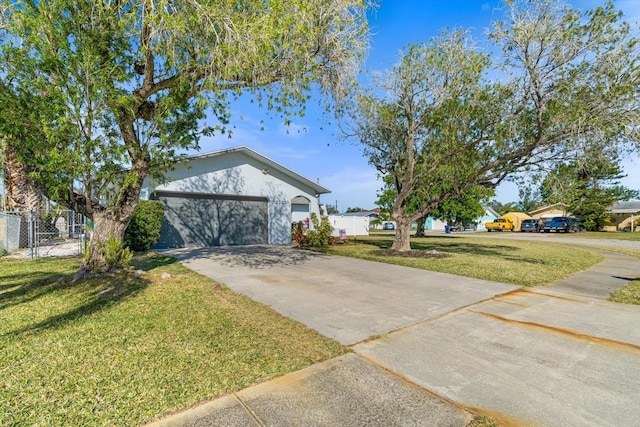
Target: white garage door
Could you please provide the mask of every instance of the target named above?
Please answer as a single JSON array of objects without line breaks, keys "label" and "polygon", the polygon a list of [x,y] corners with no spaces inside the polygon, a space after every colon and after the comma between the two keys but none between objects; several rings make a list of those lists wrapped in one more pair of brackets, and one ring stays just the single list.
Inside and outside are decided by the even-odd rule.
[{"label": "white garage door", "polygon": [[253,197],[157,192],[157,199],[163,202],[165,211],[160,240],[155,248],[203,247],[235,245],[262,244],[268,244],[268,203],[265,198]]}]

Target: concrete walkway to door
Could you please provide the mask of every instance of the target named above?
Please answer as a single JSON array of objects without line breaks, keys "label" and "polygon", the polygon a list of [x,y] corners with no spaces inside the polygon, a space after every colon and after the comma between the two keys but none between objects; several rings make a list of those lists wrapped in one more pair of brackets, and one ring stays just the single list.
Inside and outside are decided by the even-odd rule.
[{"label": "concrete walkway to door", "polygon": [[[611,303],[602,299],[550,288],[521,289],[516,286],[354,259],[323,255],[287,248],[263,247],[237,247],[171,251],[185,266],[209,276],[352,348],[354,353],[234,394],[162,421],[157,425],[217,425],[224,416],[225,425],[464,425],[470,420],[465,408],[491,415],[506,425],[590,425],[595,426],[640,425],[640,402],[636,397],[640,382],[640,327],[640,307]],[[624,270],[625,277],[640,276],[640,263],[634,258],[604,262],[598,266],[602,279],[622,276],[619,261],[630,267]]]}]

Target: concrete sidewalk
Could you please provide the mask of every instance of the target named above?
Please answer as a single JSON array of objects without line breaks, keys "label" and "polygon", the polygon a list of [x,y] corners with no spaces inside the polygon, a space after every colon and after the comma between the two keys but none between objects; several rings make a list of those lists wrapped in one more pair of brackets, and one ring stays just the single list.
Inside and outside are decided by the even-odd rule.
[{"label": "concrete sidewalk", "polygon": [[593,268],[597,279],[589,282],[589,272],[579,273],[574,281],[533,289],[520,289],[515,286],[359,260],[315,254],[282,248],[246,247],[172,252],[185,265],[261,302],[351,347],[354,352],[217,400],[197,408],[157,422],[155,426],[259,425],[264,426],[335,425],[339,426],[438,425],[464,426],[470,421],[470,410],[491,415],[505,425],[640,425],[640,403],[636,398],[640,380],[640,328],[640,307],[611,303],[595,296],[605,293],[609,286],[620,287],[640,269],[638,259],[604,253],[608,260]]},{"label": "concrete sidewalk", "polygon": [[350,426],[356,427],[383,426],[442,426],[461,427],[467,425],[472,418],[471,414],[384,370],[351,353],[307,368],[221,398],[151,424],[150,427],[170,427],[179,426],[198,427],[221,426],[233,427],[256,426]]}]

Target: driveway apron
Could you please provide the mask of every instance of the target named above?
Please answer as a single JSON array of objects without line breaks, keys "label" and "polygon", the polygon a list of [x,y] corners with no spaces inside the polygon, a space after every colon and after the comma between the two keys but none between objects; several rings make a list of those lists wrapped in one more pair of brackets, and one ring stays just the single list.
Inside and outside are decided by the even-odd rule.
[{"label": "driveway apron", "polygon": [[[618,287],[637,273],[638,263],[634,258],[612,256],[595,268],[593,277],[585,272],[572,281],[560,282],[555,286],[526,289],[510,285],[360,260],[273,247],[240,247],[171,251],[185,266],[211,277],[242,293],[351,347],[358,356],[374,365],[409,381],[449,402],[493,416],[504,425],[531,426],[615,426],[640,425],[640,311],[640,307],[607,302],[603,297],[609,290],[607,280]],[[581,292],[581,286],[595,291]]]}]

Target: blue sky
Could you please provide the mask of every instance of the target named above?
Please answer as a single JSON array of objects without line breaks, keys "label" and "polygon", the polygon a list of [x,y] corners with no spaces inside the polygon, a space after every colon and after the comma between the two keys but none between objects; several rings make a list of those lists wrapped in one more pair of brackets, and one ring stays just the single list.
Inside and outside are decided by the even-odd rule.
[{"label": "blue sky", "polygon": [[[280,120],[265,119],[266,113],[257,109],[246,100],[240,100],[234,104],[232,123],[235,127],[232,138],[222,137],[201,139],[201,152],[205,152],[243,145],[251,148],[331,190],[331,194],[322,196],[322,203],[337,205],[341,212],[350,207],[375,208],[376,192],[382,187],[375,170],[362,155],[362,149],[353,143],[342,142],[335,127],[323,119],[319,109],[312,102],[308,107],[307,115],[303,119],[295,118],[287,129]],[[400,50],[409,43],[427,41],[446,27],[471,29],[481,47],[485,31],[492,22],[501,18],[500,1],[458,0],[382,0],[378,8],[370,14],[369,24],[371,28],[370,48],[365,67],[370,70],[383,70],[391,68],[398,60]],[[635,156],[623,162],[627,176],[622,183],[631,188],[640,189],[640,160]],[[640,20],[640,0],[618,0],[614,4],[625,13],[627,21],[638,24]],[[518,198],[517,188],[512,184],[507,183],[499,186],[496,198],[502,202],[516,202]],[[604,0],[574,0],[570,2],[576,8],[587,9],[603,4]]]}]

